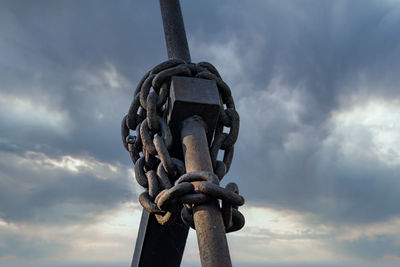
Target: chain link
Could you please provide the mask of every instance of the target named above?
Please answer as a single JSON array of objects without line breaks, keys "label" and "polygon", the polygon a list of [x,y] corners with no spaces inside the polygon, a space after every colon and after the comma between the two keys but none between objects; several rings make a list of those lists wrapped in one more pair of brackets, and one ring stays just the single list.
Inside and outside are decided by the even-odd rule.
[{"label": "chain link", "polygon": [[[208,62],[188,63],[178,59],[172,59],[161,63],[145,74],[135,90],[128,114],[122,119],[121,130],[122,141],[135,166],[135,176],[137,183],[146,189],[139,197],[139,201],[145,210],[155,215],[158,222],[163,225],[171,223],[180,212],[183,221],[194,229],[192,206],[219,199],[222,203],[221,210],[223,216],[226,233],[241,229],[244,225],[244,217],[238,210],[238,206],[244,205],[244,198],[240,196],[237,185],[233,183],[227,184],[225,188],[218,186],[221,180],[229,170],[232,160],[239,129],[239,116],[236,111],[230,88],[222,79],[215,67]],[[216,82],[220,96],[220,114],[210,147],[210,156],[215,174],[207,172],[196,172],[186,173],[184,164],[180,159],[171,157],[169,151],[172,145],[172,137],[170,128],[167,124],[168,100],[169,90],[172,76],[184,76],[212,80]],[[217,160],[220,149],[224,151],[223,160]],[[229,133],[224,133],[224,127],[229,129]],[[131,135],[131,130],[135,131],[135,135]],[[192,183],[196,181],[196,188]]]}]

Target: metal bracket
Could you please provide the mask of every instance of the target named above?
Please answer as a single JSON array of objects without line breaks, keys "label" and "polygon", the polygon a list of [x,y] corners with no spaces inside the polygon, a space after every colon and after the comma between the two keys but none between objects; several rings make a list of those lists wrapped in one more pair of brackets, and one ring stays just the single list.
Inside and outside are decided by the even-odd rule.
[{"label": "metal bracket", "polygon": [[169,111],[167,119],[169,125],[174,139],[173,142],[172,154],[180,158],[182,157],[180,130],[182,121],[194,115],[198,115],[204,119],[208,142],[209,144],[211,140],[216,127],[220,110],[220,106],[218,89],[215,81],[197,78],[182,77],[178,76],[173,76],[171,80],[169,104]]}]

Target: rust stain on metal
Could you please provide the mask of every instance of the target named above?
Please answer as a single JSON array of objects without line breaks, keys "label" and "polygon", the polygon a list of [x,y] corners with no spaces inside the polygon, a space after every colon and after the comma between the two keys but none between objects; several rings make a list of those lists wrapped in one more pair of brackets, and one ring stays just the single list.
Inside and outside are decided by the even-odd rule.
[{"label": "rust stain on metal", "polygon": [[[193,216],[197,237],[202,266],[232,266],[231,262],[229,252],[222,215],[217,205],[216,200],[209,203],[197,205],[193,208]],[[204,127],[204,123],[200,117],[195,116],[187,119],[183,122],[182,127],[181,136],[186,169],[188,173],[192,172],[201,171],[213,172],[206,135]]]}]

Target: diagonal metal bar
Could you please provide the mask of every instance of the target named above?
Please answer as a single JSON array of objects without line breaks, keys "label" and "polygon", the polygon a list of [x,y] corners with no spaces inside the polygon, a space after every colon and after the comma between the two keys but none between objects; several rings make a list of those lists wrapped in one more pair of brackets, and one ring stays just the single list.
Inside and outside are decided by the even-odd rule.
[{"label": "diagonal metal bar", "polygon": [[180,266],[185,245],[188,233],[188,227],[182,223],[180,219],[167,226],[161,226],[157,221],[154,215],[143,210],[139,231],[134,252],[134,254],[131,266],[134,267],[141,266],[139,267],[150,266]]},{"label": "diagonal metal bar", "polygon": [[[154,215],[143,210],[139,231],[137,238],[133,257],[131,267],[158,266],[180,266],[186,242],[189,229],[178,217],[173,224],[166,226],[161,226],[157,221]],[[185,60],[187,62],[191,61],[179,0],[160,0],[160,5],[163,21],[167,49],[169,58],[176,58]]]},{"label": "diagonal metal bar", "polygon": [[191,62],[190,54],[185,31],[183,19],[179,2],[179,0],[160,0],[160,5],[163,22],[166,44],[169,59],[175,58],[184,60],[187,62]]}]

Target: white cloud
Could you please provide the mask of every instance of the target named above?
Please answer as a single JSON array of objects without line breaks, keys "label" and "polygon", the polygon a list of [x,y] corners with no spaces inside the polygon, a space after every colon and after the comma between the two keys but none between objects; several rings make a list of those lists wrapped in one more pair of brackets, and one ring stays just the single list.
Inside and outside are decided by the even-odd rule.
[{"label": "white cloud", "polygon": [[82,69],[80,71],[83,75],[84,81],[88,83],[89,86],[94,86],[98,91],[99,87],[103,89],[109,93],[120,93],[118,89],[121,89],[121,87],[126,87],[131,86],[130,82],[122,75],[118,71],[114,64],[110,62],[106,62],[105,65],[95,71]]},{"label": "white cloud", "polygon": [[[344,256],[335,256],[333,252],[329,250],[327,239],[332,233],[332,229],[324,225],[315,225],[311,224],[306,220],[313,215],[287,210],[280,210],[262,207],[255,207],[247,206],[242,209],[246,219],[246,226],[242,231],[232,234],[229,238],[232,245],[232,250],[236,252],[232,254],[234,259],[239,262],[264,263],[278,262],[283,263],[312,263],[330,261],[334,259],[339,260],[349,260]],[[308,255],[311,249],[313,252],[313,256]]]},{"label": "white cloud", "polygon": [[384,221],[377,222],[364,225],[345,225],[339,228],[340,229],[336,237],[337,241],[354,241],[361,238],[367,238],[372,240],[380,236],[385,235],[391,236],[395,237],[399,246],[400,246],[400,234],[398,230],[400,227],[400,217],[394,217],[394,218]]},{"label": "white cloud", "polygon": [[[330,243],[334,237],[335,229],[322,224],[311,223],[312,214],[302,213],[290,210],[281,210],[265,207],[245,205],[241,210],[246,219],[246,226],[240,231],[228,234],[230,253],[233,261],[238,264],[243,263],[251,264],[292,263],[300,264],[309,263],[316,263],[334,261],[349,261],[353,259],[345,255],[338,255],[330,248]],[[194,242],[196,238],[193,231],[189,237],[187,248],[185,252],[184,262],[188,264],[198,262],[197,244]],[[310,256],[310,251],[313,251],[312,256]]]},{"label": "white cloud", "polygon": [[30,126],[34,126],[50,128],[53,131],[64,135],[68,134],[71,123],[70,119],[65,111],[55,109],[54,107],[47,105],[47,102],[35,102],[28,98],[24,98],[8,94],[0,94],[0,116],[5,117],[1,120],[11,125],[18,125],[25,128]]},{"label": "white cloud", "polygon": [[331,121],[329,123],[332,128],[331,136],[325,140],[325,146],[333,143],[337,144],[342,154],[349,158],[369,158],[376,159],[388,165],[400,165],[400,101],[396,99],[388,100],[373,99],[368,101],[356,104],[350,108],[339,110],[333,113]]},{"label": "white cloud", "polygon": [[[192,35],[190,40],[190,46],[195,48],[193,49],[195,57],[204,58],[208,58],[212,64],[217,65],[223,72],[228,74],[231,79],[234,76],[239,75],[243,72],[241,64],[240,58],[237,57],[239,47],[235,36],[231,36],[231,38],[226,39],[226,42],[222,43],[216,42],[210,43],[206,43],[200,40],[195,39]],[[199,54],[199,56],[196,55]]]},{"label": "white cloud", "polygon": [[110,163],[101,162],[93,158],[88,156],[84,157],[80,157],[68,155],[64,155],[59,158],[53,158],[49,157],[43,153],[31,151],[24,152],[24,157],[19,159],[23,164],[32,164],[34,168],[41,168],[41,171],[45,171],[49,169],[60,169],[76,173],[83,172],[89,172],[93,174],[97,177],[103,179],[107,179],[116,176],[119,170],[120,166],[114,165]]},{"label": "white cloud", "polygon": [[[138,204],[128,203],[120,206],[119,208],[96,215],[91,222],[78,222],[67,225],[29,224],[19,223],[19,224],[3,222],[0,218],[0,233],[6,234],[7,238],[3,241],[20,239],[28,249],[34,250],[33,246],[40,244],[41,248],[37,248],[44,251],[51,249],[52,253],[46,253],[43,255],[37,255],[34,260],[42,263],[57,262],[71,263],[76,262],[92,262],[96,263],[101,262],[105,263],[108,262],[130,262],[132,255],[134,243],[138,229],[141,213],[141,209]],[[4,263],[9,262],[29,262],[29,255],[24,256],[17,251],[13,253],[13,249],[18,250],[18,247],[13,247],[8,254],[4,254],[0,253],[0,262]],[[0,238],[0,247],[9,247],[11,244],[4,244]],[[56,247],[55,250],[50,247]]]}]

